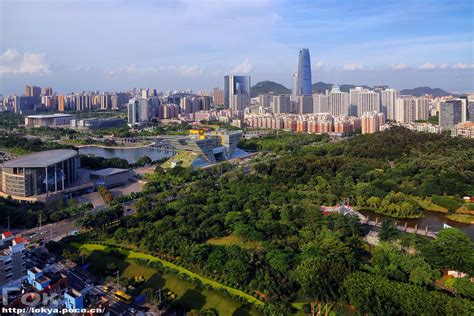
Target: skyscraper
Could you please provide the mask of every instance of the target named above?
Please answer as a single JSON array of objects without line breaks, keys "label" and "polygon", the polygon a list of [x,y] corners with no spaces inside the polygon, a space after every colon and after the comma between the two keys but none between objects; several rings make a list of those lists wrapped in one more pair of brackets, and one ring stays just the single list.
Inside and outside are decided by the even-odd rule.
[{"label": "skyscraper", "polygon": [[297,95],[312,95],[312,86],[311,69],[310,54],[308,49],[304,48],[299,52],[299,57],[297,77]]},{"label": "skyscraper", "polygon": [[240,76],[230,75],[224,77],[224,104],[226,108],[230,108],[234,95],[243,95],[247,96],[247,97],[250,102],[250,89],[251,85],[250,80],[250,76]]}]

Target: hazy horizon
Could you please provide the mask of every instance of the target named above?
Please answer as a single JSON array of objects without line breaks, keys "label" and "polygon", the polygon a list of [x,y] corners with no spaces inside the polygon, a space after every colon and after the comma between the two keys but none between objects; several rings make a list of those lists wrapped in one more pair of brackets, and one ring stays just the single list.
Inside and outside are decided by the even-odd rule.
[{"label": "hazy horizon", "polygon": [[427,86],[455,93],[474,91],[474,29],[473,4],[470,0],[453,3],[444,0],[388,1],[300,1],[272,0],[222,1],[209,0],[197,1],[57,1],[53,0],[21,1],[3,0],[0,4],[0,94],[21,93],[25,85],[47,86],[62,93],[82,91],[116,91],[142,87],[152,87],[162,91],[192,89],[197,92],[223,86],[223,76],[227,74],[243,74],[252,76],[252,84],[265,80],[275,81],[291,88],[292,74],[296,71],[299,48],[310,48],[313,82],[365,85],[370,86],[384,84],[399,89]]}]

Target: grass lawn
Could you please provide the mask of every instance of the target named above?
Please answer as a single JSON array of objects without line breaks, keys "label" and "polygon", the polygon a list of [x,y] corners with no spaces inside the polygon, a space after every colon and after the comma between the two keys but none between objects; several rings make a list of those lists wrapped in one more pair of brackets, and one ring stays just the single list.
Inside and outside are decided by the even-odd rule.
[{"label": "grass lawn", "polygon": [[155,269],[138,264],[132,259],[137,258],[160,261],[163,265],[200,279],[204,283],[211,284],[214,288],[223,287],[237,295],[244,296],[248,300],[263,304],[250,295],[238,290],[224,286],[216,282],[198,275],[188,270],[168,262],[147,254],[131,251],[121,250],[122,253],[128,256],[123,260],[119,259],[109,254],[110,248],[106,246],[95,244],[84,244],[72,243],[73,246],[81,250],[81,252],[87,255],[86,260],[92,264],[101,265],[106,265],[110,263],[115,263],[120,271],[122,276],[129,278],[142,275],[145,279],[145,287],[150,287],[157,289],[165,287],[170,289],[178,295],[178,301],[189,308],[201,310],[215,308],[219,313],[219,315],[261,315],[251,304],[244,304],[238,301],[211,290],[202,290],[197,288],[192,284],[179,278],[172,274],[159,272]]},{"label": "grass lawn", "polygon": [[448,209],[439,205],[432,203],[430,198],[424,199],[419,198],[415,198],[420,206],[424,209],[430,211],[446,213],[448,212]]},{"label": "grass lawn", "polygon": [[474,215],[460,214],[452,214],[450,215],[446,215],[447,218],[454,221],[464,223],[470,224],[474,224]]},{"label": "grass lawn", "polygon": [[208,240],[207,241],[208,244],[217,245],[228,246],[233,245],[237,245],[243,248],[250,249],[255,249],[260,247],[260,243],[257,241],[244,241],[239,237],[233,234],[229,235],[229,236],[213,238]]}]

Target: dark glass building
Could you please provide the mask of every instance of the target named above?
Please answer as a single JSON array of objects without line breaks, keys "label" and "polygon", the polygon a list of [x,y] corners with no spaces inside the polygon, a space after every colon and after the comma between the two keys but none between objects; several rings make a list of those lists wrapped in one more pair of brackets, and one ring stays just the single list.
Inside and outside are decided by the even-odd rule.
[{"label": "dark glass building", "polygon": [[299,52],[298,72],[297,75],[297,95],[312,95],[312,88],[311,67],[310,54],[308,49],[304,48]]},{"label": "dark glass building", "polygon": [[250,101],[250,86],[251,88],[250,76],[238,76],[230,75],[224,77],[224,104],[226,108],[230,108],[230,100],[233,95],[247,95]]},{"label": "dark glass building", "polygon": [[455,125],[462,122],[462,100],[449,100],[451,101],[442,102],[440,106],[440,110],[439,125],[446,129],[451,129]]}]

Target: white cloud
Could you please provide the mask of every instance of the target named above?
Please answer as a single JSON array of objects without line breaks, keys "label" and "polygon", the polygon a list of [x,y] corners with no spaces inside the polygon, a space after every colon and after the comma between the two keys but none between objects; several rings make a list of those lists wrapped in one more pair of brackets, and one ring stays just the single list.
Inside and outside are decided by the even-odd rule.
[{"label": "white cloud", "polygon": [[249,61],[247,58],[240,64],[235,66],[231,71],[231,73],[238,74],[247,74],[251,72],[252,68],[252,63],[251,65]]},{"label": "white cloud", "polygon": [[401,63],[397,64],[395,64],[391,65],[391,69],[394,70],[404,70],[408,68],[409,67],[405,64]]},{"label": "white cloud", "polygon": [[44,53],[24,53],[23,55],[19,53],[13,49],[7,49],[0,57],[0,75],[7,75],[30,74],[44,74],[50,72],[49,65],[46,60]]},{"label": "white cloud", "polygon": [[184,76],[189,77],[200,75],[204,72],[203,71],[201,67],[196,65],[192,65],[190,66],[180,66],[179,69],[180,73]]},{"label": "white cloud", "polygon": [[440,64],[439,67],[439,69],[448,69],[449,67],[449,65],[447,64]]},{"label": "white cloud", "polygon": [[361,70],[363,69],[363,65],[361,64],[346,64],[343,66],[343,70],[348,71],[352,71]]},{"label": "white cloud", "polygon": [[417,68],[419,69],[422,70],[433,70],[437,68],[438,67],[434,64],[430,63],[425,63],[421,65]]},{"label": "white cloud", "polygon": [[137,72],[138,71],[137,67],[133,64],[129,65],[125,65],[121,66],[116,69],[109,70],[105,70],[106,75],[115,76],[122,73],[128,73],[128,74]]},{"label": "white cloud", "polygon": [[458,63],[454,65],[453,64],[452,69],[461,70],[465,70],[474,69],[474,64],[472,64]]},{"label": "white cloud", "polygon": [[312,66],[312,70],[322,70],[326,68],[326,66],[323,62],[319,61],[315,63]]}]

